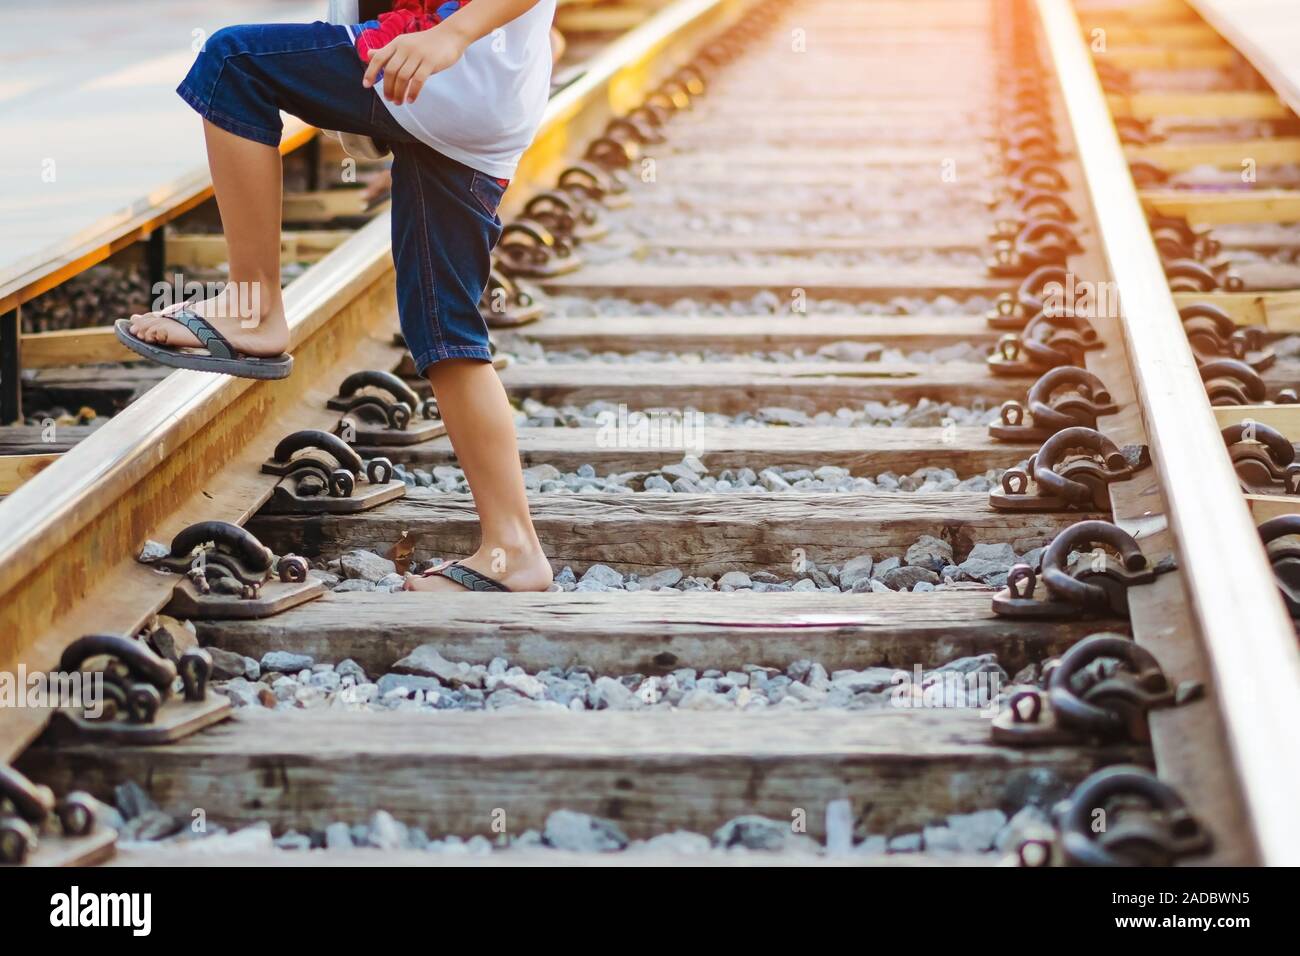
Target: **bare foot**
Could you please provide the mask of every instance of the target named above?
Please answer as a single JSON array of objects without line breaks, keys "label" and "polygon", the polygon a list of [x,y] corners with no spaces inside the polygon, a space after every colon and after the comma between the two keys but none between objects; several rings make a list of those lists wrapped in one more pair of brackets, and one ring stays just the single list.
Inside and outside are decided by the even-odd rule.
[{"label": "bare foot", "polygon": [[271,357],[284,353],[289,346],[289,332],[278,287],[270,301],[259,301],[259,296],[239,293],[238,288],[242,284],[230,283],[215,297],[202,301],[178,304],[157,312],[132,315],[129,331],[143,341],[175,348],[196,348],[202,346],[196,336],[185,327],[168,317],[168,313],[187,308],[206,319],[223,335],[235,350],[252,356]]},{"label": "bare foot", "polygon": [[[545,591],[551,584],[553,575],[549,562],[541,551],[524,554],[508,554],[502,549],[485,550],[481,548],[476,554],[458,563],[500,582],[511,591],[528,592]],[[467,589],[446,578],[426,572],[422,575],[406,574],[404,589],[410,591],[447,592],[458,591],[464,593]],[[444,562],[440,567],[453,562]]]}]

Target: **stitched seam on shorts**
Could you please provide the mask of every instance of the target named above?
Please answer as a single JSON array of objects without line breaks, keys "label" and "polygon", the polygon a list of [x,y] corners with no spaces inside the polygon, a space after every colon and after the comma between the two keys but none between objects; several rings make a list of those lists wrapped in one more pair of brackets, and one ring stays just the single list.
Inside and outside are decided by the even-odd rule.
[{"label": "stitched seam on shorts", "polygon": [[435,344],[435,349],[442,350],[446,348],[442,333],[437,298],[437,287],[434,277],[429,244],[428,209],[425,200],[422,181],[417,167],[413,172],[417,192],[419,197],[418,210],[420,228],[418,241],[424,265],[423,274],[427,275],[430,294]]}]

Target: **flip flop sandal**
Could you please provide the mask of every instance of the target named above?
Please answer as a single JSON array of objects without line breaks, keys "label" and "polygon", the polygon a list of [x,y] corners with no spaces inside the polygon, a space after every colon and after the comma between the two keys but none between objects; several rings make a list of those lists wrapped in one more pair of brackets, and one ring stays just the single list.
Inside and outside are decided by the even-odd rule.
[{"label": "flip flop sandal", "polygon": [[423,572],[421,577],[438,576],[448,579],[472,592],[510,592],[510,589],[500,582],[459,563],[449,563]]},{"label": "flip flop sandal", "polygon": [[269,380],[286,378],[292,370],[293,358],[287,354],[271,357],[257,357],[238,352],[216,328],[190,308],[186,307],[166,314],[167,318],[174,320],[195,335],[204,348],[177,348],[147,342],[131,334],[129,319],[118,319],[114,325],[116,337],[123,345],[143,357],[169,367],[217,373],[244,378]]}]

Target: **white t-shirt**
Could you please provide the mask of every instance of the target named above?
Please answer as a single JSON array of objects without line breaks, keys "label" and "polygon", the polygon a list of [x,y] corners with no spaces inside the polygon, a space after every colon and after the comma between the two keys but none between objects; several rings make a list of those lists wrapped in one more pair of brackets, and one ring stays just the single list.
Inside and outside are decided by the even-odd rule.
[{"label": "white t-shirt", "polygon": [[[540,0],[530,10],[470,45],[458,63],[428,78],[414,104],[395,104],[383,97],[379,83],[374,87],[393,117],[413,136],[441,153],[472,168],[499,178],[512,178],[521,156],[536,133],[549,97],[552,57],[549,35],[557,0]],[[355,42],[364,25],[348,27]]]}]

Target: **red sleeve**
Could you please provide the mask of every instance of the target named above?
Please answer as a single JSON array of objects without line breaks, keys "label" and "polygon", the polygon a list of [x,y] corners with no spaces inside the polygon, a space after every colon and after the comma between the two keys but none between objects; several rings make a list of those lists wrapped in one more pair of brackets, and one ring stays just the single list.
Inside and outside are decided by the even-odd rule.
[{"label": "red sleeve", "polygon": [[[360,32],[356,42],[356,48],[362,61],[368,63],[372,53],[385,46],[397,37],[405,33],[416,32],[433,27],[434,21],[422,12],[417,13],[403,8],[380,16],[374,25]],[[399,0],[404,3],[418,3],[418,0]]]}]

